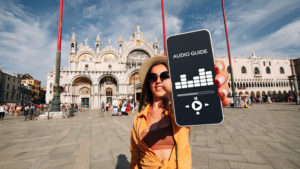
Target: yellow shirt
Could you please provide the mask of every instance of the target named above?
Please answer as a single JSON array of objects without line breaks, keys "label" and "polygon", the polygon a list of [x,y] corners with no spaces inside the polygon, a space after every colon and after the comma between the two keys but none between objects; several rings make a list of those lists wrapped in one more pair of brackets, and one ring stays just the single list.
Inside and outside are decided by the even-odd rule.
[{"label": "yellow shirt", "polygon": [[[171,155],[169,160],[165,160],[161,161],[159,157],[142,141],[141,133],[145,130],[147,126],[146,122],[148,109],[149,109],[150,105],[148,104],[145,109],[138,113],[134,118],[133,127],[130,133],[131,144],[130,148],[131,154],[131,160],[130,169],[140,169],[138,168],[147,169],[176,169],[176,155],[175,148],[173,148]],[[175,124],[174,117],[174,112],[170,113],[166,110],[164,114],[170,116],[172,120],[171,121],[175,140],[177,144],[178,168],[183,169],[191,169],[191,152],[189,142],[189,135],[190,127],[180,127]]]}]

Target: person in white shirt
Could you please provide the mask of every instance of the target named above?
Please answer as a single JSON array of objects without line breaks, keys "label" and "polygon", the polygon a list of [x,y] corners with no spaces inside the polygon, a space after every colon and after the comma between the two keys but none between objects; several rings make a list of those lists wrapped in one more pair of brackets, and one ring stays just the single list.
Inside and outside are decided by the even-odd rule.
[{"label": "person in white shirt", "polygon": [[24,111],[25,121],[27,120],[27,117],[29,113],[29,108],[30,110],[29,105],[25,105]]},{"label": "person in white shirt", "polygon": [[6,112],[5,108],[6,107],[2,104],[0,104],[0,120],[3,120],[5,115],[5,110]]}]

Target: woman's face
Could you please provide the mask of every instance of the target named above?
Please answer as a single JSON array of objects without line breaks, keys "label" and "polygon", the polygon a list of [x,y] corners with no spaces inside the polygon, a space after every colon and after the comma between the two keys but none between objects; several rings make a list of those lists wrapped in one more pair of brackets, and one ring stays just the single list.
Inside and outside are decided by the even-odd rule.
[{"label": "woman's face", "polygon": [[159,99],[165,95],[166,93],[166,92],[163,87],[163,81],[169,80],[170,82],[170,78],[162,79],[160,77],[161,73],[166,72],[168,72],[168,70],[166,66],[162,64],[160,64],[155,66],[151,69],[150,73],[155,74],[156,74],[157,78],[156,80],[152,80],[148,83],[150,83],[150,88],[153,95],[153,99],[155,100]]}]

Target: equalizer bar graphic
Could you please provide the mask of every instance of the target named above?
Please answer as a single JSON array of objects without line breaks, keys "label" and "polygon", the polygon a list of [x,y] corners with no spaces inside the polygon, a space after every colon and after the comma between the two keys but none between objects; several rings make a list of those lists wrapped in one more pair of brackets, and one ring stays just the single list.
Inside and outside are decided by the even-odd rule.
[{"label": "equalizer bar graphic", "polygon": [[187,81],[187,79],[186,74],[181,74],[180,77],[180,82],[175,82],[175,89],[180,89],[191,88],[203,86],[209,86],[214,85],[213,80],[212,71],[205,71],[205,69],[203,68],[198,69],[199,72],[199,76],[194,76],[192,80]]}]

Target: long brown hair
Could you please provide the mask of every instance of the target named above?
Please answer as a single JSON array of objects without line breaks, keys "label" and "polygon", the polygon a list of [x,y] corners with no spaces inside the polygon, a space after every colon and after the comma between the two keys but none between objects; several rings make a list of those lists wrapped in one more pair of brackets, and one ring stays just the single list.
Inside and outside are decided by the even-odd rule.
[{"label": "long brown hair", "polygon": [[[139,100],[139,105],[138,110],[139,112],[143,110],[148,104],[152,104],[153,100],[153,94],[150,88],[150,85],[148,81],[147,82],[147,77],[146,75],[146,79],[144,81],[142,88],[141,96]],[[164,63],[161,63],[157,62],[159,63],[154,63],[149,69],[147,73],[147,76],[148,75],[153,67],[161,64],[165,66],[168,70],[168,66]],[[164,97],[163,99],[163,103],[162,107],[166,108],[166,102]]]}]

